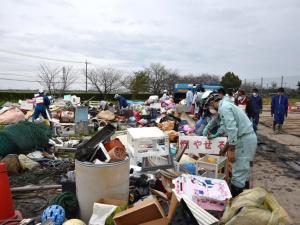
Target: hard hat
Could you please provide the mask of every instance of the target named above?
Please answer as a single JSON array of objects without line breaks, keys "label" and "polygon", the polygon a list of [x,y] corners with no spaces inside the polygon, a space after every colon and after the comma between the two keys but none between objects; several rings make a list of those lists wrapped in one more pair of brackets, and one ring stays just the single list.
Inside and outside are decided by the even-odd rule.
[{"label": "hard hat", "polygon": [[38,93],[42,94],[40,93],[44,93],[44,90],[43,89],[39,89],[38,92]]},{"label": "hard hat", "polygon": [[221,100],[222,99],[220,95],[217,93],[212,93],[206,98],[204,106],[207,107],[209,106],[210,102],[218,100]]},{"label": "hard hat", "polygon": [[120,96],[118,94],[115,94],[114,99],[116,99]]},{"label": "hard hat", "polygon": [[164,89],[163,93],[167,93],[169,91],[165,90]]},{"label": "hard hat", "polygon": [[200,98],[205,99],[214,91],[209,90],[207,91],[205,91],[202,96],[202,97]]},{"label": "hard hat", "polygon": [[44,210],[44,211],[41,219],[42,223],[48,220],[49,218],[53,223],[55,225],[62,225],[65,219],[65,212],[63,208],[61,206],[57,205],[52,205],[48,207]]}]

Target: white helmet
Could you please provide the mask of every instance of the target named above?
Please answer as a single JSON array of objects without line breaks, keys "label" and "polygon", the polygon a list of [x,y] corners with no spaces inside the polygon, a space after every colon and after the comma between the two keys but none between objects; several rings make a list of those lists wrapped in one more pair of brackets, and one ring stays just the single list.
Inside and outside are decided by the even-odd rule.
[{"label": "white helmet", "polygon": [[120,96],[118,94],[115,94],[114,99],[116,99]]},{"label": "white helmet", "polygon": [[163,93],[167,93],[169,91],[165,90],[164,89]]},{"label": "white helmet", "polygon": [[201,99],[205,99],[214,91],[209,90],[207,91],[205,91],[202,96]]},{"label": "white helmet", "polygon": [[43,89],[39,89],[38,92],[40,94],[44,93],[44,90]]}]

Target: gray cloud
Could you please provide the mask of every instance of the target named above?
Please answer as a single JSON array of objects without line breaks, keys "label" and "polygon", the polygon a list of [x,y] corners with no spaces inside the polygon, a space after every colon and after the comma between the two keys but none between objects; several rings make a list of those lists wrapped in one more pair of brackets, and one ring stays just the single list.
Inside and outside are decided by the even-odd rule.
[{"label": "gray cloud", "polygon": [[[229,70],[233,71],[243,77],[256,79],[263,75],[268,76],[280,76],[284,74],[292,76],[296,76],[300,70],[298,59],[300,51],[298,22],[300,18],[300,3],[296,0],[276,0],[270,1],[248,0],[243,1],[235,0],[226,1],[216,0],[167,0],[163,1],[153,0],[118,0],[114,1],[50,0],[39,1],[31,0],[13,0],[3,2],[0,11],[0,48],[29,54],[80,61],[87,59],[95,65],[102,65],[111,64],[117,68],[129,71],[142,68],[152,62],[161,62],[172,68],[177,69],[183,73],[205,73],[223,74]],[[0,52],[0,71],[24,71],[36,74],[36,68],[41,61],[12,55]],[[80,70],[83,65],[73,65]]]}]

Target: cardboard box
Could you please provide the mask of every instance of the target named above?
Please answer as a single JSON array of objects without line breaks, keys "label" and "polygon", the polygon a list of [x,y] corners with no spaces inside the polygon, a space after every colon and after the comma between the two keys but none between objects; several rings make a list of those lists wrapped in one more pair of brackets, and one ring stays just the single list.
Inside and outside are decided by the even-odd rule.
[{"label": "cardboard box", "polygon": [[155,220],[160,219],[165,217],[163,210],[160,205],[158,201],[155,199],[145,199],[145,200],[138,204],[137,204],[131,208],[128,209],[115,215],[114,220],[116,225],[137,225]]},{"label": "cardboard box", "polygon": [[169,221],[171,220],[176,210],[176,209],[179,204],[179,202],[175,194],[173,192],[172,195],[170,203],[169,208],[169,209],[167,217]]},{"label": "cardboard box", "polygon": [[148,222],[140,224],[141,225],[168,225],[169,223],[169,219],[166,217],[160,219],[149,221],[151,222]]},{"label": "cardboard box", "polygon": [[127,201],[115,199],[107,198],[102,198],[98,200],[97,199],[96,203],[106,204],[109,205],[113,205],[117,206],[122,207],[127,205]]}]

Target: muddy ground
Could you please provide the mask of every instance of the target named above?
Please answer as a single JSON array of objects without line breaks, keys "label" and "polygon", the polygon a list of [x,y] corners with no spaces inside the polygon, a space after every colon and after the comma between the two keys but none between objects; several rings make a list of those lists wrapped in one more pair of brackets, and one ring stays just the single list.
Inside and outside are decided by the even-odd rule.
[{"label": "muddy ground", "polygon": [[[261,116],[261,124],[259,125],[258,134],[259,143],[253,169],[253,186],[261,186],[273,192],[280,204],[287,212],[292,220],[291,224],[300,225],[300,139],[300,113],[290,113],[284,125],[285,134],[274,135],[271,128],[272,123],[272,119],[269,112],[264,112]],[[55,191],[33,192],[25,194],[14,194],[14,200],[17,207],[23,212],[25,217],[39,217],[48,201],[60,191]],[[26,179],[17,182],[14,178],[10,180],[13,187],[28,184],[57,184],[59,180],[59,172],[50,170],[45,170],[38,174],[39,179],[36,180],[35,177],[26,177]],[[182,119],[188,119],[189,122],[193,122],[184,114]]]},{"label": "muddy ground", "polygon": [[292,220],[290,224],[300,225],[300,144],[300,113],[290,113],[284,125],[284,134],[274,135],[271,127],[272,123],[272,119],[269,114],[269,112],[264,112],[261,117],[261,123],[259,126],[258,133],[259,143],[253,169],[254,186],[260,186],[264,187],[270,191],[272,191],[282,207],[286,210]]}]

